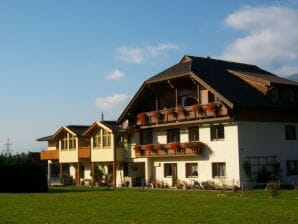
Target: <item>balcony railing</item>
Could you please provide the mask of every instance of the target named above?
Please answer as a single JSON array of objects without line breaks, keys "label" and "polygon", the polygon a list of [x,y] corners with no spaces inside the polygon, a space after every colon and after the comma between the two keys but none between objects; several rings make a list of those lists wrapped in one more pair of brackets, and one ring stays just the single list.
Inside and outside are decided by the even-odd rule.
[{"label": "balcony railing", "polygon": [[88,158],[86,159],[91,158],[91,151],[89,147],[79,147],[79,158],[81,159]]},{"label": "balcony railing", "polygon": [[43,160],[58,160],[59,158],[59,150],[43,150],[45,151],[41,151],[40,155],[40,159]]},{"label": "balcony railing", "polygon": [[175,108],[170,108],[157,111],[144,112],[137,114],[137,125],[141,126],[144,125],[151,125],[167,123],[179,121],[198,120],[209,119],[223,117],[228,117],[228,108],[224,104],[220,103],[207,103],[209,104],[202,105],[184,106],[186,107],[179,106]]},{"label": "balcony railing", "polygon": [[154,144],[140,145],[136,145],[134,148],[136,158],[149,157],[169,157],[190,156],[197,156],[201,155],[205,144],[201,142],[190,142],[184,143],[172,142],[174,143],[164,144],[160,144],[152,145]]}]

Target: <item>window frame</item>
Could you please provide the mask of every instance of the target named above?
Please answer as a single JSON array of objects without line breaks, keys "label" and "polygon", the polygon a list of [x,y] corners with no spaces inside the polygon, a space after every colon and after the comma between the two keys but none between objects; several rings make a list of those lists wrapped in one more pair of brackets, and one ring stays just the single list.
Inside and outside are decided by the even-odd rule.
[{"label": "window frame", "polygon": [[[212,178],[225,178],[227,176],[226,173],[226,162],[212,162]],[[222,170],[224,171],[220,170],[223,168],[221,167],[222,165],[224,169]],[[225,175],[221,175],[221,172],[225,173],[223,174]]]},{"label": "window frame", "polygon": [[[189,127],[188,130],[188,138],[189,142],[198,141],[200,140],[199,131],[199,126],[195,126],[193,127]],[[193,140],[192,136],[194,136],[192,132],[197,132],[197,135],[196,140]]]},{"label": "window frame", "polygon": [[107,130],[103,129],[102,134],[102,147],[105,148],[110,148],[111,146],[111,133]]},{"label": "window frame", "polygon": [[[211,125],[210,128],[210,137],[211,141],[220,141],[225,139],[225,126],[221,124],[219,125]],[[218,136],[220,135],[222,134],[222,136]],[[222,130],[219,129],[223,128],[222,129]],[[220,132],[221,130],[222,132],[222,133]]]},{"label": "window frame", "polygon": [[[173,171],[172,166],[176,166],[175,170],[176,168],[177,170],[177,163],[164,163],[164,175],[165,179],[167,177],[173,177]],[[167,175],[168,174],[170,175]]]},{"label": "window frame", "polygon": [[[198,163],[185,163],[185,174],[186,178],[198,177]],[[196,173],[194,176],[193,174],[196,172]],[[194,170],[193,167],[196,167]]]},{"label": "window frame", "polygon": [[[167,129],[167,143],[176,142],[180,142],[180,128],[175,128],[171,129]],[[175,140],[173,137],[175,135],[171,135],[174,133],[177,132],[176,134],[177,134],[178,139]]]},{"label": "window frame", "polygon": [[98,149],[102,148],[102,136],[101,132],[102,134],[102,129],[99,129],[95,134],[94,136],[93,134],[93,148]]},{"label": "window frame", "polygon": [[[286,164],[287,166],[287,176],[289,176],[298,175],[298,160],[287,160]],[[294,169],[288,169],[290,168],[290,164],[291,162],[295,163],[292,165],[294,165]]]}]

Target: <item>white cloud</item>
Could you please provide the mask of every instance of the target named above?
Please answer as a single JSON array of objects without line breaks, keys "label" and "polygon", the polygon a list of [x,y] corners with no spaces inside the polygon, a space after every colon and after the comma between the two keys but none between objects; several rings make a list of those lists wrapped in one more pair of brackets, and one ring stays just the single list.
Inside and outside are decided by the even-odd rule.
[{"label": "white cloud", "polygon": [[126,47],[121,47],[117,48],[117,58],[125,62],[130,63],[137,64],[141,64],[145,62],[147,60],[151,58],[161,56],[165,56],[167,51],[173,50],[177,50],[181,47],[179,45],[171,43],[163,43],[165,44],[151,45],[147,45],[142,48]]},{"label": "white cloud", "polygon": [[118,80],[124,77],[125,75],[126,74],[122,71],[118,69],[114,69],[111,73],[106,76],[107,79]]},{"label": "white cloud", "polygon": [[270,7],[245,7],[231,14],[225,19],[225,23],[227,26],[236,30],[240,30],[245,32],[245,36],[236,39],[226,47],[221,57],[225,59],[250,63],[261,65],[271,66],[274,69],[282,71],[284,66],[288,67],[290,63],[295,63],[298,58],[298,31],[297,27],[298,15],[298,10],[285,7],[272,6]]},{"label": "white cloud", "polygon": [[97,108],[98,108],[101,110],[105,111],[117,108],[120,109],[124,107],[128,101],[129,100],[129,96],[125,94],[114,94],[114,95],[102,97],[97,97],[95,103]]}]

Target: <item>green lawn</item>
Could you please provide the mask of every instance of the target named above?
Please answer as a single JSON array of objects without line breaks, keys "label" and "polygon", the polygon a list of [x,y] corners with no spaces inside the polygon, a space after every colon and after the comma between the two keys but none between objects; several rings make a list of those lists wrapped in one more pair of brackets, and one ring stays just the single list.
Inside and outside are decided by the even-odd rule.
[{"label": "green lawn", "polygon": [[288,223],[298,223],[298,196],[295,191],[283,191],[280,195],[275,198],[268,198],[264,190],[260,190],[248,191],[244,197],[240,197],[240,193],[229,193],[225,196],[221,197],[217,197],[217,192],[209,192],[186,190],[144,190],[130,189],[111,191],[106,191],[89,188],[77,187],[70,187],[64,188],[50,188],[49,193],[31,194],[0,194],[0,223],[113,223],[220,223],[233,223],[237,224],[252,223]]}]

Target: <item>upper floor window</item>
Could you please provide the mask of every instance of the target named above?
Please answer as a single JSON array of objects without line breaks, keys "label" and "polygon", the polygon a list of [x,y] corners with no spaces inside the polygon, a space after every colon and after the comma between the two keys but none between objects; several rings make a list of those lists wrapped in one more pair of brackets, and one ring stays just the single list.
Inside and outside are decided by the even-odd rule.
[{"label": "upper floor window", "polygon": [[76,149],[76,137],[68,133],[66,134],[65,134],[61,140],[61,148],[62,150],[71,149]]},{"label": "upper floor window", "polygon": [[110,147],[111,145],[111,135],[107,130],[103,130],[103,147]]},{"label": "upper floor window", "polygon": [[69,135],[65,134],[62,139],[61,142],[61,149],[68,149],[68,136]]},{"label": "upper floor window", "polygon": [[167,143],[174,142],[180,142],[180,129],[178,128],[176,129],[168,129],[167,132]]},{"label": "upper floor window", "polygon": [[190,127],[188,131],[190,132],[188,132],[189,134],[189,141],[199,141],[199,128],[197,127]]},{"label": "upper floor window", "polygon": [[76,137],[72,135],[69,134],[69,149],[75,149],[76,147]]},{"label": "upper floor window", "polygon": [[215,140],[219,140],[224,139],[224,126],[222,125],[213,125],[215,126],[211,126],[210,129],[211,141]]},{"label": "upper floor window", "polygon": [[143,145],[148,144],[152,144],[153,140],[153,134],[152,129],[144,129],[140,131],[140,144]]},{"label": "upper floor window", "polygon": [[288,140],[296,140],[296,129],[295,125],[285,125],[285,139]]},{"label": "upper floor window", "polygon": [[95,135],[93,139],[93,147],[96,148],[101,148],[101,139],[102,141],[101,134],[101,130],[99,130]]}]

